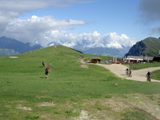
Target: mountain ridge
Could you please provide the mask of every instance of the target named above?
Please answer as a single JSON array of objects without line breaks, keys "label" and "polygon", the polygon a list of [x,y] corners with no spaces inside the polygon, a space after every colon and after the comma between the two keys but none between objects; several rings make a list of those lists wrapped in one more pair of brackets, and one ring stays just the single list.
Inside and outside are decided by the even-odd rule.
[{"label": "mountain ridge", "polygon": [[[31,46],[30,43],[24,43],[12,38],[7,37],[3,36],[1,37],[0,38],[0,56],[16,55],[17,54],[23,53],[28,51],[37,49],[42,48],[44,48],[38,44]],[[124,55],[129,49],[129,47],[126,47],[122,46],[124,47],[120,49],[114,48],[98,47],[93,47],[89,48],[84,45],[84,49],[82,45],[78,45],[78,46],[71,47],[71,48],[76,50],[80,52],[86,53],[87,54],[104,55],[116,56],[120,57]],[[54,46],[61,45],[60,43],[56,43],[52,42],[53,43],[48,44],[48,48],[50,46]]]},{"label": "mountain ridge", "polygon": [[160,40],[159,38],[151,37],[147,37],[149,38],[145,38],[145,39],[138,42],[134,45],[132,46],[128,52],[128,53],[125,54],[125,56],[131,55],[134,56],[157,56],[159,54],[160,46]]},{"label": "mountain ridge", "polygon": [[1,48],[0,53],[0,55],[12,55],[22,53],[28,51],[37,49],[41,48],[41,46],[37,44],[32,46],[28,43],[24,43],[12,38],[7,37],[3,36],[1,37],[0,38],[0,50]]}]

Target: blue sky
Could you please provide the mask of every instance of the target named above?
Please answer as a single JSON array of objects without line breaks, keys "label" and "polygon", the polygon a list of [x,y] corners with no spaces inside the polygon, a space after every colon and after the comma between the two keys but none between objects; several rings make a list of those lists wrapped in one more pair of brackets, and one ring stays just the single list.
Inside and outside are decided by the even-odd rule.
[{"label": "blue sky", "polygon": [[44,8],[25,13],[20,17],[29,17],[33,15],[42,16],[52,16],[58,19],[73,19],[82,20],[86,21],[86,25],[81,26],[76,29],[73,30],[73,32],[85,32],[98,31],[102,33],[108,33],[112,32],[123,33],[137,39],[142,39],[147,36],[145,28],[145,26],[139,22],[142,20],[140,19],[139,6],[139,0],[121,0],[123,1],[115,0],[95,0],[88,2],[84,3],[71,5],[63,7],[52,7]]},{"label": "blue sky", "polygon": [[6,36],[14,38],[23,42],[28,42],[33,44],[37,43],[47,47],[50,43],[55,44],[61,44],[66,45],[71,47],[75,46],[80,43],[88,43],[88,46],[97,47],[111,47],[122,48],[122,46],[129,47],[137,41],[141,40],[147,37],[152,36],[159,37],[160,28],[159,23],[160,15],[159,10],[160,0],[97,0],[38,0],[13,0],[11,1],[1,0],[0,11],[0,26],[1,36]]}]

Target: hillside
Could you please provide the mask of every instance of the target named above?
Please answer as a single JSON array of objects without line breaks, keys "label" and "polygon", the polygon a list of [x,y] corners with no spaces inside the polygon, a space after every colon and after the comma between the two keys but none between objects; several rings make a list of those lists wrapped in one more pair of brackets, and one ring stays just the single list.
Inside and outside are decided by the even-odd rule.
[{"label": "hillside", "polygon": [[[144,119],[149,120],[155,120],[160,119],[160,115],[156,113],[160,112],[159,106],[160,90],[160,83],[144,83],[126,80],[119,78],[115,76],[109,71],[105,69],[95,65],[91,65],[85,64],[80,63],[80,58],[84,57],[91,57],[81,53],[73,49],[61,46],[56,46],[54,47],[50,47],[43,49],[32,51],[19,55],[15,58],[1,57],[0,60],[0,107],[0,120],[88,120],[92,119],[101,120],[107,119],[114,120],[127,120],[129,119],[140,120]],[[44,69],[42,65],[42,61],[51,66],[51,71],[47,80],[44,76]]]},{"label": "hillside", "polygon": [[32,46],[31,45],[27,43],[23,43],[17,40],[10,38],[4,37],[0,37],[0,55],[12,55],[25,52],[31,50],[33,50],[41,48],[41,47],[40,45],[36,45]]},{"label": "hillside", "polygon": [[133,44],[133,48],[132,46],[129,51],[126,55],[126,56],[130,55],[137,56],[144,55],[151,56],[155,56],[159,54],[160,46],[160,39],[158,39],[153,37],[149,37],[139,42],[137,42],[134,46]]}]

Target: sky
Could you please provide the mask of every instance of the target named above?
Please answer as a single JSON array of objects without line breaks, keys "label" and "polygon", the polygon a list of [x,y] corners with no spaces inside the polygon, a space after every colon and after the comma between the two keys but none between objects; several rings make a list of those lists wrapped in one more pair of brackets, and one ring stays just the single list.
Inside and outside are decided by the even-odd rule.
[{"label": "sky", "polygon": [[4,36],[14,38],[25,43],[29,42],[33,45],[35,44],[39,44],[45,47],[52,45],[59,44],[65,45],[69,47],[79,47],[82,49],[97,47],[117,48],[118,49],[125,47],[130,47],[136,42],[142,40],[147,37],[153,36],[154,37],[159,37],[160,29],[160,11],[160,0],[97,0],[0,0],[0,36]]}]

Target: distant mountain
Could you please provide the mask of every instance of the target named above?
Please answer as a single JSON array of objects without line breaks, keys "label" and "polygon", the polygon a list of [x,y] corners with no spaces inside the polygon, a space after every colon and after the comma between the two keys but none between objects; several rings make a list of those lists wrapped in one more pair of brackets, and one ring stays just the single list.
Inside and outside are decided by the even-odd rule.
[{"label": "distant mountain", "polygon": [[[19,41],[15,39],[4,37],[0,37],[0,56],[9,55],[13,55],[25,52],[31,50],[33,50],[41,48],[41,46],[40,45],[36,45],[32,46],[28,43],[24,43]],[[103,55],[116,56],[120,57],[124,56],[124,55],[129,49],[129,47],[124,47],[120,49],[113,48],[99,47],[87,47],[87,44],[83,43],[80,44],[72,47],[74,49],[75,49],[80,52],[81,50],[84,53],[88,54]],[[61,43],[52,42],[47,45],[49,46],[61,45]]]},{"label": "distant mountain", "polygon": [[120,57],[124,56],[124,55],[129,49],[129,47],[125,47],[121,49],[112,48],[108,48],[96,47],[97,48],[92,48],[84,50],[82,51],[85,53],[89,54],[102,55],[115,56]]},{"label": "distant mountain", "polygon": [[111,35],[111,36],[106,37],[102,39],[98,39],[98,38],[94,40],[90,40],[92,39],[87,37],[85,38],[81,38],[80,36],[79,40],[67,41],[69,40],[54,40],[46,45],[48,46],[61,45],[65,46],[70,47],[83,52],[84,53],[94,54],[99,55],[107,55],[121,57],[125,55],[133,44],[136,42],[126,37],[124,38],[122,37],[120,38],[116,36],[117,37],[112,37],[115,35]]},{"label": "distant mountain", "polygon": [[32,46],[28,43],[24,43],[14,39],[5,37],[0,37],[0,55],[12,55],[25,52],[31,50],[33,50],[41,48],[41,47],[40,45],[36,45]]},{"label": "distant mountain", "polygon": [[145,39],[136,43],[136,44],[131,47],[129,51],[126,55],[127,56],[129,55],[138,56],[142,55],[147,56],[145,55],[150,56],[155,56],[159,54],[160,46],[160,39],[152,37],[149,37]]}]

